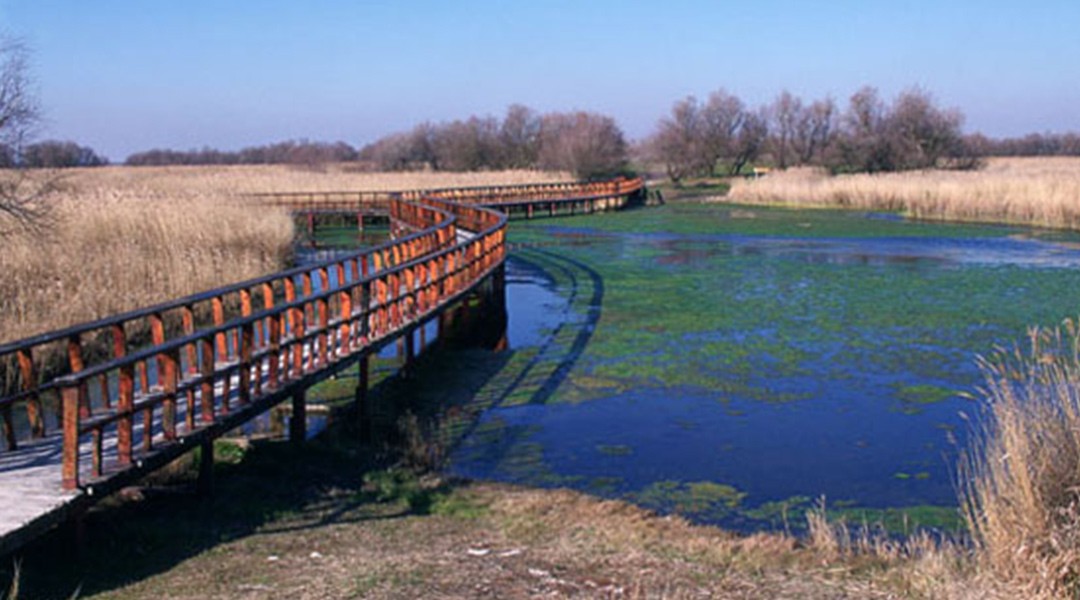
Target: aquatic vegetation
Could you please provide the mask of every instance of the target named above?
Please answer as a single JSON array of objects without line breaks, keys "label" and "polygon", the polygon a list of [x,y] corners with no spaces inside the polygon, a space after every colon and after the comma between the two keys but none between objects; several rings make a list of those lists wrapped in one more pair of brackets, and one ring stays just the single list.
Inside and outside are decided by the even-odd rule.
[{"label": "aquatic vegetation", "polygon": [[609,456],[629,456],[633,454],[633,450],[630,446],[619,444],[601,444],[596,446],[597,451],[602,454]]},{"label": "aquatic vegetation", "polygon": [[636,493],[629,495],[637,502],[644,506],[664,512],[673,511],[694,518],[712,521],[717,521],[732,514],[747,495],[732,486],[708,481],[686,482],[664,480],[655,482]]},{"label": "aquatic vegetation", "polygon": [[[537,338],[489,372],[487,386],[504,386],[483,420],[504,419],[512,432],[527,424],[536,428],[495,441],[497,452],[485,455],[482,440],[466,432],[462,450],[452,456],[454,472],[541,485],[565,484],[736,527],[776,526],[776,512],[798,513],[808,503],[778,499],[826,495],[849,500],[848,509],[949,505],[956,499],[951,468],[967,430],[958,426],[979,378],[974,356],[1022,333],[1030,322],[1054,322],[1073,308],[1067,300],[1080,283],[1077,271],[1060,267],[1080,264],[1079,251],[1031,240],[1017,241],[1017,228],[939,225],[845,213],[709,205],[673,205],[659,209],[515,224],[510,241],[525,244],[512,255],[537,269],[564,302],[545,301],[544,313],[558,315],[557,323],[540,319]],[[696,481],[737,489],[738,502],[701,501],[715,489],[689,486]],[[619,471],[620,457],[600,449],[611,446],[632,447],[634,470]]]}]

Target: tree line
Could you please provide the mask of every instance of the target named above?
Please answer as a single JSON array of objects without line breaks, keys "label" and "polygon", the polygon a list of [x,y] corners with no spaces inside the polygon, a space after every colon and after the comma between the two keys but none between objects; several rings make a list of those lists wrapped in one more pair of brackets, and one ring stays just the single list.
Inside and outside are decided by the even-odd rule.
[{"label": "tree line", "polygon": [[1080,155],[1080,134],[1032,134],[1017,138],[992,139],[980,134],[963,134],[963,113],[938,106],[931,94],[920,88],[907,89],[888,102],[869,85],[853,94],[842,109],[832,97],[807,101],[785,90],[769,103],[752,108],[726,89],[715,90],[704,101],[692,96],[676,101],[647,138],[631,146],[613,117],[587,111],[539,113],[521,103],[509,106],[503,117],[476,116],[439,123],[423,122],[406,131],[391,133],[358,149],[344,142],[329,143],[290,141],[226,152],[210,148],[185,151],[157,149],[128,156],[127,165],[272,164],[320,164],[328,162],[359,161],[372,170],[415,170],[460,171],[524,168],[566,170],[585,178],[625,172],[631,161],[661,165],[673,180],[717,174],[740,174],[752,163],[784,169],[793,166],[822,166],[833,172],[878,172],[933,168],[976,168],[984,156]]},{"label": "tree line", "polygon": [[87,146],[82,146],[72,141],[46,140],[41,142],[28,144],[17,149],[9,145],[0,145],[0,168],[55,168],[103,166],[109,164],[108,160]]},{"label": "tree line", "polygon": [[237,151],[225,151],[209,148],[182,151],[167,149],[156,149],[135,153],[127,157],[125,164],[135,166],[200,165],[278,164],[316,165],[331,162],[344,162],[357,160],[357,149],[342,141],[330,143],[303,140],[292,140],[266,145],[247,147]]},{"label": "tree line", "polygon": [[[959,110],[940,108],[929,93],[919,88],[906,89],[890,101],[883,100],[875,88],[863,87],[850,97],[843,109],[830,97],[806,101],[785,90],[766,105],[750,107],[732,93],[719,88],[702,101],[693,96],[676,101],[648,137],[632,147],[613,117],[586,111],[540,113],[521,104],[510,105],[502,118],[478,116],[438,123],[424,122],[406,131],[392,133],[358,149],[345,142],[288,141],[230,151],[207,148],[183,151],[159,148],[133,154],[125,159],[125,165],[300,164],[359,161],[372,169],[391,170],[420,169],[454,171],[514,168],[565,170],[586,178],[625,172],[632,156],[637,162],[662,165],[672,179],[720,173],[737,174],[753,163],[785,168],[802,165],[823,166],[834,172],[872,172],[932,168],[972,168],[985,156],[1080,155],[1080,133],[1032,134],[1017,138],[992,139],[980,134],[963,135],[963,115]],[[0,34],[0,168],[92,167],[108,164],[108,160],[90,148],[71,141],[32,141],[41,117],[28,75],[28,54],[22,42]]]},{"label": "tree line", "polygon": [[571,171],[584,178],[618,173],[627,167],[628,146],[624,134],[613,118],[592,112],[554,112],[541,114],[519,103],[508,108],[503,118],[473,116],[466,119],[435,124],[428,122],[417,125],[412,130],[388,135],[364,147],[360,152],[360,158],[372,162],[378,169],[389,170],[423,169],[453,171],[518,168],[529,168]]},{"label": "tree line", "polygon": [[660,120],[654,133],[646,140],[642,149],[644,156],[664,166],[669,176],[676,181],[689,176],[711,175],[718,169],[729,174],[739,174],[748,163],[758,161],[780,168],[807,165],[824,166],[835,172],[874,172],[946,167],[971,167],[976,165],[978,156],[961,130],[963,118],[959,110],[938,108],[929,93],[917,88],[904,91],[891,102],[883,101],[874,87],[864,87],[851,96],[845,109],[841,111],[833,99],[828,97],[807,102],[787,91],[781,92],[771,103],[754,108],[746,107],[740,99],[723,89],[712,92],[704,102],[692,96],[676,102],[668,116]]}]

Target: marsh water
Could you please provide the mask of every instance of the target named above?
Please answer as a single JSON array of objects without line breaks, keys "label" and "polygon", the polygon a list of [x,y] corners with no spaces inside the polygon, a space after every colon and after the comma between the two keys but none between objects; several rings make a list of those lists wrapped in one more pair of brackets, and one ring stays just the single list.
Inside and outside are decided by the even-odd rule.
[{"label": "marsh water", "polygon": [[898,529],[918,525],[947,529],[957,526],[956,464],[973,421],[979,418],[977,355],[1022,341],[1029,324],[1052,325],[1076,314],[1080,279],[1080,251],[1064,238],[1014,228],[913,223],[894,216],[831,211],[802,211],[710,205],[678,205],[616,214],[512,224],[510,240],[518,244],[508,265],[509,350],[460,384],[482,411],[451,453],[449,471],[462,476],[544,486],[566,486],[740,529],[800,526],[800,512],[823,499],[830,511]]},{"label": "marsh water", "polygon": [[949,531],[960,526],[957,508],[957,460],[980,413],[978,355],[1023,342],[1028,325],[1053,325],[1080,312],[1080,246],[1072,236],[1010,227],[916,223],[894,215],[822,210],[806,211],[710,204],[677,204],[664,207],[569,218],[512,222],[509,239],[513,246],[507,268],[508,350],[436,352],[424,358],[417,376],[401,384],[389,401],[427,408],[448,454],[447,471],[458,476],[550,487],[568,487],[735,529],[802,528],[805,509],[823,502],[831,514],[901,532],[917,526]]}]

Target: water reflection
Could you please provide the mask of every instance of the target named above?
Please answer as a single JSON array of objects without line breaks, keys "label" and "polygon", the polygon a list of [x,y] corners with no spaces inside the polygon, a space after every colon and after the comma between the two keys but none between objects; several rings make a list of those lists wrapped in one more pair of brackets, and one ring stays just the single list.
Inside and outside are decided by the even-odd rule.
[{"label": "water reflection", "polygon": [[[547,229],[549,244],[520,252],[508,286],[511,338],[517,351],[529,355],[534,376],[506,378],[509,400],[486,412],[451,457],[451,470],[459,475],[545,486],[568,486],[742,529],[777,526],[775,507],[804,506],[823,495],[836,507],[918,507],[924,516],[955,523],[955,464],[975,407],[968,398],[980,381],[974,355],[1022,337],[1025,325],[1064,318],[1074,309],[1062,292],[1080,286],[1080,251],[1050,242],[1002,237],[821,238],[592,232],[555,226]],[[568,319],[575,334],[559,328]]]}]

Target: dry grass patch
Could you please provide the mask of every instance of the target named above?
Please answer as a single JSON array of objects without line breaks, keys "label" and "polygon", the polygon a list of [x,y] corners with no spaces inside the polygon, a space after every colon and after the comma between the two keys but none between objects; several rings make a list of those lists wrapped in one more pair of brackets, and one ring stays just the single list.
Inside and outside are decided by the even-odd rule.
[{"label": "dry grass patch", "polygon": [[371,505],[338,510],[334,501],[323,502],[318,510],[306,508],[262,526],[257,533],[218,545],[159,574],[99,596],[123,598],[388,598],[411,597],[440,598],[486,597],[683,598],[973,598],[1016,597],[1014,592],[975,576],[968,554],[961,548],[921,537],[909,542],[840,540],[844,528],[828,523],[821,535],[833,538],[822,547],[822,536],[804,542],[783,534],[736,535],[711,527],[695,526],[678,517],[663,517],[622,502],[602,500],[567,490],[537,490],[494,484],[476,484],[454,489],[443,503],[480,508],[463,512],[439,510],[425,516]]},{"label": "dry grass patch", "polygon": [[1059,329],[1031,329],[1028,347],[1009,352],[1002,350],[982,363],[985,379],[986,410],[980,415],[976,449],[965,465],[964,503],[969,527],[975,536],[983,569],[1022,586],[1027,597],[1076,597],[1080,592],[1080,324],[1067,320]]},{"label": "dry grass patch", "polygon": [[108,167],[70,170],[73,178],[87,186],[102,189],[136,189],[147,195],[169,197],[180,191],[197,194],[212,194],[219,197],[224,195],[269,192],[387,191],[574,181],[570,173],[529,170],[487,171],[477,172],[364,172],[347,163],[308,167],[277,165],[130,167]]},{"label": "dry grass patch", "polygon": [[[258,192],[388,190],[489,185],[569,180],[568,174],[525,171],[470,173],[360,173],[348,171],[348,165],[331,165],[320,168],[273,166],[113,167],[61,171],[58,190],[45,200],[53,206],[51,227],[43,232],[13,232],[2,237],[0,296],[0,341],[8,341],[94,319],[273,272],[286,266],[293,235],[292,222],[284,212],[231,201],[239,194]],[[0,177],[11,177],[15,174],[0,172]]]},{"label": "dry grass patch", "polygon": [[823,170],[802,168],[778,172],[756,180],[740,180],[733,182],[728,201],[818,207],[838,207],[885,211],[898,211],[915,218],[931,220],[995,222],[1080,230],[1080,158],[1055,157],[1051,158],[1026,158],[990,159],[984,169],[977,171],[929,171],[829,176]]}]

